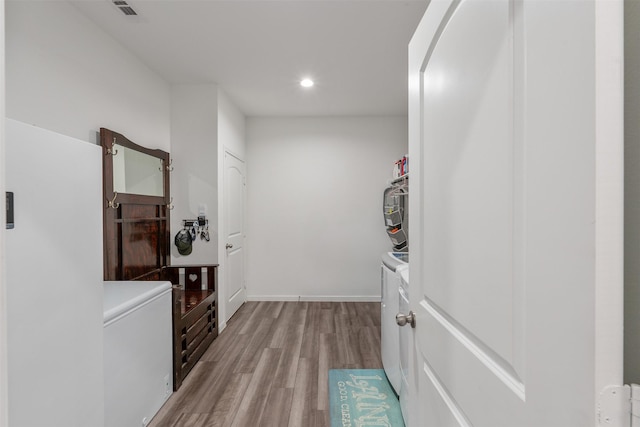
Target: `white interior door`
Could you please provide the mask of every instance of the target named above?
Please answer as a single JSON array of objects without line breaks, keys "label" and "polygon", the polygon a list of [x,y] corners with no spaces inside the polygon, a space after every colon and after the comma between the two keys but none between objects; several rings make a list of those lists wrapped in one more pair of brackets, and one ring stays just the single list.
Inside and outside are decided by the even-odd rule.
[{"label": "white interior door", "polygon": [[225,172],[224,179],[224,220],[225,228],[224,232],[226,259],[224,268],[225,280],[226,316],[228,320],[246,300],[244,250],[244,216],[245,186],[245,168],[244,161],[225,150],[224,165]]},{"label": "white interior door", "polygon": [[622,73],[621,2],[432,0],[410,44],[410,126],[412,249],[410,268],[410,304],[416,318],[411,369],[413,393],[410,426],[541,427],[582,427],[598,425],[597,396],[604,385],[621,382],[622,338]]}]

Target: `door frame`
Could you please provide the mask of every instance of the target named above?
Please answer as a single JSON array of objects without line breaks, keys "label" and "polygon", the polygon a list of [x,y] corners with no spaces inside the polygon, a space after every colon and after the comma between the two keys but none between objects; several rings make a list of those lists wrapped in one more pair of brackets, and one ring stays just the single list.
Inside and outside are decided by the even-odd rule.
[{"label": "door frame", "polygon": [[[616,379],[616,384],[623,384],[623,350],[612,352],[608,349],[623,349],[624,345],[624,149],[624,80],[623,76],[624,68],[624,4],[622,0],[599,0],[595,5],[596,57],[596,130],[596,240],[603,243],[596,245],[595,264],[596,272],[595,319],[596,403],[599,398],[599,392],[612,383],[610,379]],[[619,32],[610,30],[619,27]]]}]

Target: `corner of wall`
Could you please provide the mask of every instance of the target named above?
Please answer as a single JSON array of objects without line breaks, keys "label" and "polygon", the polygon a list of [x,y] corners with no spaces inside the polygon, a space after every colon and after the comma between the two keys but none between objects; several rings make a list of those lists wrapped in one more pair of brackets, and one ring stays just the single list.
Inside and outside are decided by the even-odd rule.
[{"label": "corner of wall", "polygon": [[[214,232],[218,221],[218,154],[217,150],[218,140],[218,89],[216,84],[181,84],[171,86],[171,153],[174,169],[171,178],[171,191],[174,209],[171,213],[171,261],[173,265],[204,264],[214,264],[218,262],[217,233]],[[209,222],[211,241],[195,239],[192,254],[186,256],[179,255],[173,242],[173,237],[182,227],[182,220],[197,218],[199,211],[202,206],[206,207],[206,215]]]}]

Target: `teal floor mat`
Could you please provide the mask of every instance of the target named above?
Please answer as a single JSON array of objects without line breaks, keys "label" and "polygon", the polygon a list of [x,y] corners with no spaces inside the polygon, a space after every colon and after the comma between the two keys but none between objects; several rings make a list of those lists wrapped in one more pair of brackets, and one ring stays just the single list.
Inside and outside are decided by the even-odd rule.
[{"label": "teal floor mat", "polygon": [[329,370],[329,391],[331,427],[353,427],[366,425],[377,426],[404,427],[403,420],[398,399],[390,385],[383,369]]}]

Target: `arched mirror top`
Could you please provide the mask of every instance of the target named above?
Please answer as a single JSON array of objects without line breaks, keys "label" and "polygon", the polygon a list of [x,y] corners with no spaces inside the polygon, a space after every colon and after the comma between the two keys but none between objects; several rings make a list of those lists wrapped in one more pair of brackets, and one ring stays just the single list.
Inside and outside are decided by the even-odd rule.
[{"label": "arched mirror top", "polygon": [[172,168],[169,153],[158,149],[150,149],[137,144],[131,141],[123,135],[105,128],[100,129],[100,139],[104,154],[103,161],[104,193],[107,200],[117,203],[116,199],[121,200],[135,196],[138,203],[148,198],[149,203],[157,204],[157,198],[161,198],[168,204],[170,200],[169,189],[169,173]]}]

